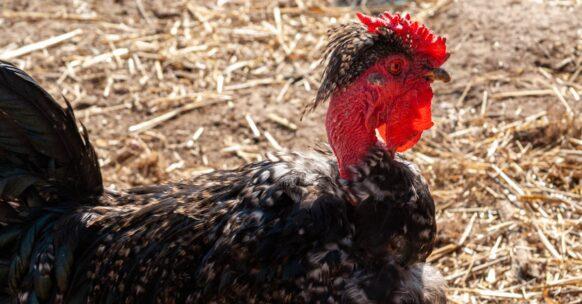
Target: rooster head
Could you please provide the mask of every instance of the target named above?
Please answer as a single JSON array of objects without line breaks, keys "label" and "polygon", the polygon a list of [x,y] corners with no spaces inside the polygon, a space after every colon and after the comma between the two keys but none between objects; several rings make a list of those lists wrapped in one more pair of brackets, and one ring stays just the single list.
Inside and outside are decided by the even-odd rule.
[{"label": "rooster head", "polygon": [[431,114],[432,89],[430,84],[437,79],[448,83],[450,75],[441,68],[449,56],[446,49],[446,39],[436,35],[424,25],[411,20],[410,15],[391,14],[386,12],[377,17],[373,17],[358,13],[359,22],[354,22],[333,27],[329,33],[329,42],[324,54],[325,66],[323,77],[313,108],[329,99],[330,103],[326,119],[328,138],[340,165],[340,175],[344,178],[350,177],[347,168],[360,162],[372,145],[378,144],[378,137],[389,151],[405,151],[417,143],[422,133],[433,125]]}]

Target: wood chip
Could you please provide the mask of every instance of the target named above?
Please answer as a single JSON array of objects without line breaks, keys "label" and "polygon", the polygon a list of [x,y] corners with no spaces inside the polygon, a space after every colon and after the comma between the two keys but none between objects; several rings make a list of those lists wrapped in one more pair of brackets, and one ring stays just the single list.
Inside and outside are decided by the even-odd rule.
[{"label": "wood chip", "polygon": [[17,58],[35,51],[42,50],[58,44],[71,39],[84,32],[80,29],[75,29],[75,30],[56,36],[31,44],[18,48],[18,49],[6,51],[0,54],[0,60],[7,60]]},{"label": "wood chip", "polygon": [[296,125],[285,118],[273,113],[271,113],[267,115],[268,119],[292,131],[296,131],[297,129],[297,125]]}]

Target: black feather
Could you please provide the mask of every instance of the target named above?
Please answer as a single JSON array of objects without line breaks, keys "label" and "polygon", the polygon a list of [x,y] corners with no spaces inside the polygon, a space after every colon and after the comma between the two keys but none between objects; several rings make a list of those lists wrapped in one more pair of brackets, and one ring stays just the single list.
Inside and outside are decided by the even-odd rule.
[{"label": "black feather", "polygon": [[[6,227],[0,228],[0,250],[8,247],[11,246],[17,241],[21,234],[22,230],[20,227],[13,226],[10,226]],[[2,251],[0,252],[4,252],[6,251]]]},{"label": "black feather", "polygon": [[[5,283],[7,282],[10,269],[10,263],[9,261],[0,259],[0,286],[4,286],[8,285]],[[0,291],[0,295],[2,293],[1,289]]]},{"label": "black feather", "polygon": [[85,132],[79,132],[71,106],[67,103],[66,111],[27,74],[10,64],[0,63],[0,198],[9,199],[20,198],[26,189],[34,185],[40,191],[48,191],[60,197],[83,201],[88,197],[102,194],[102,181],[97,158]]}]

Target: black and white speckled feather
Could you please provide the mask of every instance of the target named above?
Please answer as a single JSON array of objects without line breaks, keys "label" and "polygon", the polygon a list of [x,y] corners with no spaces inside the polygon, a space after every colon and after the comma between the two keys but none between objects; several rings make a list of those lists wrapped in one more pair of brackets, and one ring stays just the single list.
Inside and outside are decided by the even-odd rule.
[{"label": "black and white speckled feather", "polygon": [[[142,303],[154,300],[161,303],[233,302],[244,301],[259,303],[290,302],[298,303],[327,302],[365,303],[386,301],[396,295],[403,269],[423,260],[425,253],[419,253],[402,259],[394,246],[413,247],[417,241],[390,232],[396,213],[369,215],[385,204],[394,204],[390,201],[375,201],[375,197],[411,197],[415,195],[367,189],[365,180],[340,190],[336,185],[337,173],[329,157],[313,153],[308,156],[298,154],[282,155],[273,160],[248,165],[238,170],[217,172],[189,181],[152,188],[150,192],[143,188],[114,197],[103,196],[97,206],[80,206],[52,219],[55,228],[43,235],[34,255],[40,261],[65,245],[61,241],[43,245],[42,238],[77,242],[67,284],[56,284],[41,298],[66,303],[81,299],[89,303]],[[22,301],[32,294],[41,297],[34,283],[24,279],[11,289]],[[349,190],[365,198],[356,207],[346,203],[340,195]],[[49,277],[57,273],[49,273],[55,264],[54,258],[45,268]],[[411,173],[403,163],[398,163],[406,174]]]},{"label": "black and white speckled feather", "polygon": [[[88,174],[72,192],[64,191],[62,181],[50,174],[51,161],[36,171],[27,171],[36,178],[0,197],[0,303],[439,303],[443,301],[441,277],[423,275],[436,272],[422,263],[431,250],[434,237],[434,205],[423,179],[409,163],[394,158],[379,147],[373,148],[363,163],[353,170],[359,173],[353,181],[339,180],[336,162],[329,153],[310,152],[272,155],[268,160],[247,165],[235,170],[219,171],[177,183],[136,188],[118,194],[85,190],[85,196],[78,196],[79,189],[102,189],[93,182],[100,179],[99,171],[88,170],[96,160],[88,139],[84,136],[82,155],[72,167],[72,174]],[[1,153],[0,160],[5,166],[22,169],[22,162],[8,153]],[[24,72],[1,65],[9,81],[19,82]],[[75,123],[73,116],[50,116],[55,119],[52,128]],[[56,111],[54,100],[41,93],[34,103],[50,103],[49,111]],[[13,103],[28,111],[36,111],[29,100],[22,98]],[[62,130],[68,138],[80,137],[75,127]],[[37,149],[32,151],[45,158],[46,151]],[[0,121],[0,131],[10,134],[5,125]],[[43,140],[43,137],[27,136],[28,141]],[[34,89],[44,92],[35,84]]]}]

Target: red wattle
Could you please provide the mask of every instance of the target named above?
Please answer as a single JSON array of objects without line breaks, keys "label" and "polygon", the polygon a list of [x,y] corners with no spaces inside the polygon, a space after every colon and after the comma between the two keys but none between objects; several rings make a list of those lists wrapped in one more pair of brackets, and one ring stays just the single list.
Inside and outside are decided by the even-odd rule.
[{"label": "red wattle", "polygon": [[431,111],[432,90],[427,86],[426,88],[412,91],[400,98],[391,108],[388,113],[386,123],[382,124],[377,128],[380,135],[386,144],[387,147],[392,148],[399,152],[405,151],[413,147],[420,139],[423,131],[430,129],[433,125]]}]

